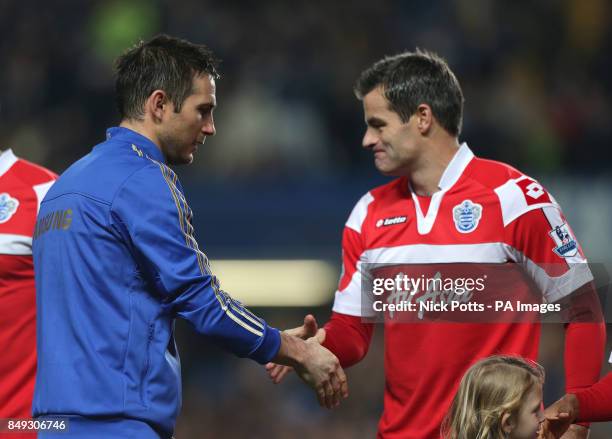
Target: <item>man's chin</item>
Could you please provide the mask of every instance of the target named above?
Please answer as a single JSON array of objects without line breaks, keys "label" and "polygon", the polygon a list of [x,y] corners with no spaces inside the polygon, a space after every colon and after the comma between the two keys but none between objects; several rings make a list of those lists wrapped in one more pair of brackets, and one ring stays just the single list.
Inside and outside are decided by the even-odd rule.
[{"label": "man's chin", "polygon": [[194,155],[193,153],[189,153],[184,159],[185,159],[182,164],[189,165],[189,164],[193,163],[194,159]]},{"label": "man's chin", "polygon": [[377,165],[376,164],[376,169],[383,175],[385,176],[396,177],[404,175],[397,169],[378,165]]},{"label": "man's chin", "polygon": [[188,154],[184,156],[174,157],[168,157],[167,160],[168,164],[177,166],[180,165],[187,165],[191,164],[194,160],[193,152]]}]

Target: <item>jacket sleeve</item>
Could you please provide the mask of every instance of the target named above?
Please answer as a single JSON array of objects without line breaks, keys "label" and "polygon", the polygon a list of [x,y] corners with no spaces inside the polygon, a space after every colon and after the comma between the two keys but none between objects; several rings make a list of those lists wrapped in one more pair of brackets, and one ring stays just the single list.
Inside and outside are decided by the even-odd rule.
[{"label": "jacket sleeve", "polygon": [[143,276],[151,286],[151,293],[157,296],[165,310],[188,321],[196,331],[209,337],[217,344],[241,357],[248,357],[262,363],[269,361],[276,355],[280,346],[280,335],[278,330],[267,325],[264,320],[256,316],[220,288],[219,280],[211,273],[208,258],[199,248],[194,236],[191,211],[182,192],[175,173],[163,164],[153,162],[131,175],[119,190],[112,203],[110,223],[116,232],[120,234],[136,260]]}]

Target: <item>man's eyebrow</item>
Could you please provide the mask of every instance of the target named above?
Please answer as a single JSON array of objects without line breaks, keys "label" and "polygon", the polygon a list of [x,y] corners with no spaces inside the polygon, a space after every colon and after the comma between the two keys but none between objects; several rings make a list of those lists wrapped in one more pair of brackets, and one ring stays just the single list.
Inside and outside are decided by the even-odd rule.
[{"label": "man's eyebrow", "polygon": [[197,106],[197,109],[200,110],[206,110],[211,109],[216,107],[216,103],[214,102],[209,102],[205,103],[202,103]]},{"label": "man's eyebrow", "polygon": [[371,117],[366,120],[366,123],[371,126],[379,126],[384,125],[387,123],[385,121],[377,117]]}]

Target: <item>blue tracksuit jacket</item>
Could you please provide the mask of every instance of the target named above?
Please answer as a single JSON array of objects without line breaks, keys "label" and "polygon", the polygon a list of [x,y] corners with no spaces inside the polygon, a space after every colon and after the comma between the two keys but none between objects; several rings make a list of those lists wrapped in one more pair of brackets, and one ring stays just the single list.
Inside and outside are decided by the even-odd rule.
[{"label": "blue tracksuit jacket", "polygon": [[41,205],[33,243],[37,296],[38,369],[33,406],[33,416],[70,415],[78,437],[150,438],[171,437],[181,402],[180,362],[173,335],[174,320],[178,317],[187,320],[195,329],[234,353],[264,363],[275,357],[280,345],[279,333],[220,289],[218,281],[211,273],[207,256],[199,250],[193,235],[192,216],[176,174],[164,164],[163,154],[150,140],[127,128],[110,128],[106,140],[69,168],[51,188]]}]

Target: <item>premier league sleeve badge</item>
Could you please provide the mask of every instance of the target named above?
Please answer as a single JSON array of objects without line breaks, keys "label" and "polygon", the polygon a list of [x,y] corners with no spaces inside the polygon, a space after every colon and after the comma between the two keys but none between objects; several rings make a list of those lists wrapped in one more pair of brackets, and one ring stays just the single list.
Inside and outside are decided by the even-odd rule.
[{"label": "premier league sleeve badge", "polygon": [[578,252],[578,247],[576,239],[573,236],[567,222],[554,227],[554,229],[548,233],[553,239],[557,247],[553,248],[553,250],[558,256],[566,258],[575,256]]},{"label": "premier league sleeve badge", "polygon": [[2,193],[0,196],[0,224],[7,222],[13,215],[16,212],[19,205],[19,201],[15,198],[13,198],[7,193]]}]

